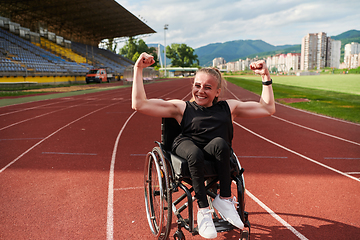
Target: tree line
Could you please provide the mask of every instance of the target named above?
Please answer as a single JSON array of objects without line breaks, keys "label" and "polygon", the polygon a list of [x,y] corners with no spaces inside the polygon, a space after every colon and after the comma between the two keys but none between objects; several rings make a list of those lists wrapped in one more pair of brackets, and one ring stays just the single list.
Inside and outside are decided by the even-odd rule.
[{"label": "tree line", "polygon": [[[195,50],[189,46],[185,44],[180,44],[174,43],[169,46],[166,46],[166,57],[171,60],[171,67],[199,67],[199,62],[198,57],[195,53]],[[154,56],[155,64],[152,66],[159,68],[161,67],[158,58],[157,51],[155,47],[148,47],[144,40],[140,39],[135,39],[131,36],[126,42],[124,46],[120,49],[119,54],[120,54],[136,63],[136,61],[142,52],[148,53]],[[111,51],[116,52],[114,46],[114,41],[109,40],[109,44],[107,49]]]}]

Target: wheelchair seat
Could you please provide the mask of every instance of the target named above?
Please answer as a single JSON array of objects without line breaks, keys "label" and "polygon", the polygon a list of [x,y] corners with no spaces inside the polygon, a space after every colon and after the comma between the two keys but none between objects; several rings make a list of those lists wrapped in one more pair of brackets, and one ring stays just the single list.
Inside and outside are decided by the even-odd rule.
[{"label": "wheelchair seat", "polygon": [[[172,165],[173,167],[175,176],[179,179],[188,178],[190,178],[190,174],[188,164],[188,162],[184,159],[174,154],[170,153]],[[205,178],[214,177],[218,176],[215,168],[215,164],[212,162],[205,160]]]}]

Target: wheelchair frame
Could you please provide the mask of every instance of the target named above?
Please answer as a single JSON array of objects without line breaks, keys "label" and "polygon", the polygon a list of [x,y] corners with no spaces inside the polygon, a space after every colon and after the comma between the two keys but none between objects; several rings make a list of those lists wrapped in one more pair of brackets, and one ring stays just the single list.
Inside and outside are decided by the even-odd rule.
[{"label": "wheelchair frame", "polygon": [[[160,240],[168,239],[171,227],[172,217],[172,211],[177,218],[177,230],[174,235],[174,239],[186,240],[181,228],[184,228],[194,235],[198,234],[198,230],[194,226],[193,202],[196,198],[191,195],[194,191],[191,185],[191,181],[190,176],[178,174],[184,172],[178,168],[187,167],[187,161],[171,153],[171,148],[174,138],[181,132],[181,128],[175,119],[169,118],[162,118],[162,143],[155,141],[158,145],[150,152],[146,156],[144,173],[145,203],[148,222],[154,237]],[[245,226],[244,230],[241,230],[240,239],[242,240],[249,239],[250,233],[250,224],[248,220],[248,214],[245,210],[245,184],[243,174],[244,170],[241,166],[234,152],[231,158],[231,176],[233,181],[237,186],[237,198],[239,202],[237,209],[239,215]],[[211,199],[216,197],[219,186],[216,171],[210,168],[214,165],[206,161],[208,163],[206,167],[209,173],[205,175],[207,193],[210,205],[212,208]],[[229,231],[236,228],[214,212],[213,217],[213,221],[218,232]],[[172,193],[179,191],[180,188],[184,193],[172,203]],[[181,215],[187,208],[187,218]],[[174,168],[173,162],[176,163]],[[181,206],[177,207],[180,203]]]}]

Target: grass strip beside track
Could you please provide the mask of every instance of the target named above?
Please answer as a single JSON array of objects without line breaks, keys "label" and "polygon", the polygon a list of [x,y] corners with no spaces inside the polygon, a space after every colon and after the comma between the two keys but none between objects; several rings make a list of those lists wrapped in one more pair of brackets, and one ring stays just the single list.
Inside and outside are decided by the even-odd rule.
[{"label": "grass strip beside track", "polygon": [[[319,75],[302,76],[288,75],[281,75],[277,76],[273,75],[271,76],[274,82],[280,84],[296,87],[302,87],[321,90],[330,91],[340,92],[350,94],[355,94],[360,95],[360,74],[323,74]],[[232,75],[236,77],[240,77],[244,79],[255,80],[261,81],[261,77],[251,74],[253,75],[244,75],[240,76]]]},{"label": "grass strip beside track", "polygon": [[[297,87],[278,83],[274,80],[273,86],[275,98],[278,102],[297,108],[328,116],[353,122],[360,123],[360,95],[311,88],[305,87]],[[261,95],[261,90],[259,76],[257,80],[249,78],[237,77],[225,77],[227,81],[228,81],[257,94]],[[305,101],[297,102],[287,101],[283,99],[302,99]]]},{"label": "grass strip beside track", "polygon": [[[123,85],[119,86],[102,88],[88,89],[87,90],[75,91],[59,93],[48,94],[44,95],[28,96],[29,97],[24,96],[16,98],[6,98],[0,99],[0,107],[11,105],[24,103],[38,101],[51,99],[67,97],[91,93],[102,91],[110,90],[127,87],[129,87],[132,85]],[[39,92],[33,92],[30,94],[44,93],[40,89]]]}]

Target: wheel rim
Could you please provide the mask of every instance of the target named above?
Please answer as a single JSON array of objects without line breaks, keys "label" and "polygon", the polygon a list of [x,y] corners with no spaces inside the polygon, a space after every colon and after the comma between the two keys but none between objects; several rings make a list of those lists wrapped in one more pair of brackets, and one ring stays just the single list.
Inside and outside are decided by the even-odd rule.
[{"label": "wheel rim", "polygon": [[145,196],[147,216],[150,228],[153,234],[158,237],[160,236],[163,223],[163,200],[162,196],[164,196],[163,189],[163,185],[161,179],[161,172],[159,164],[155,161],[156,157],[153,153],[148,153],[148,169],[146,174],[145,187]]}]

